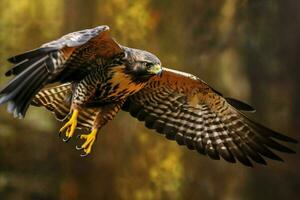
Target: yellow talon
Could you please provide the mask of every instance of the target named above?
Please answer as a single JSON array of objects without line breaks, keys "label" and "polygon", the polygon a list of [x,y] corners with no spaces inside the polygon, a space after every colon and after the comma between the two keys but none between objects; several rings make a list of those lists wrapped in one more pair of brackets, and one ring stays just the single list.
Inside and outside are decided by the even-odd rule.
[{"label": "yellow talon", "polygon": [[63,141],[68,141],[73,135],[75,131],[77,124],[77,122],[78,110],[76,109],[75,108],[70,119],[60,130],[59,132],[61,133],[66,129],[67,129],[65,134],[66,136],[66,140]]},{"label": "yellow talon", "polygon": [[98,130],[99,129],[93,129],[91,133],[82,135],[81,134],[80,139],[82,139],[86,141],[82,144],[80,149],[84,149],[83,150],[85,153],[86,154],[82,156],[86,156],[86,155],[90,154],[92,147],[96,139],[97,134]]}]

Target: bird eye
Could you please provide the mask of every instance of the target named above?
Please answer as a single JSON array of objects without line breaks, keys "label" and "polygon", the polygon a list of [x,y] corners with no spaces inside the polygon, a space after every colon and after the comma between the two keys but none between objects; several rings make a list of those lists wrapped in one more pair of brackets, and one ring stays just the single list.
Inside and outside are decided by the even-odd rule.
[{"label": "bird eye", "polygon": [[121,52],[119,55],[120,58],[122,59],[126,59],[127,58],[127,54],[125,52]]},{"label": "bird eye", "polygon": [[150,68],[152,65],[152,63],[146,62],[142,63],[148,68]]}]

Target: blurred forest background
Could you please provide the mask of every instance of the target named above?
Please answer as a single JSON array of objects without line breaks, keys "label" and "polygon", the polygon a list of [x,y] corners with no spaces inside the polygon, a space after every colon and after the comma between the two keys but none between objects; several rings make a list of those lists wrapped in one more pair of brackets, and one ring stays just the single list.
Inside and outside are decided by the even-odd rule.
[{"label": "blurred forest background", "polygon": [[[232,96],[248,102],[257,108],[257,112],[250,117],[278,131],[300,139],[300,11],[300,1],[288,0],[186,0],[63,0],[0,0],[0,84],[2,85],[8,80],[2,75],[8,68],[7,57],[35,48],[46,42],[69,32],[105,24],[111,27],[113,36],[123,45],[147,50],[152,52],[160,58],[165,66],[189,72],[200,77],[227,96]],[[167,140],[160,135],[148,130],[139,122],[123,112],[102,130],[96,143],[92,155],[86,158],[80,158],[75,146],[79,141],[74,139],[66,145],[58,137],[58,130],[62,124],[56,121],[51,114],[42,109],[31,108],[25,120],[14,119],[6,113],[6,108],[1,106],[0,113],[0,199],[8,200],[21,199],[59,199],[63,200],[96,199],[226,199],[298,199],[300,195],[300,164],[299,155],[280,155],[285,159],[285,163],[269,162],[268,167],[256,165],[254,169],[244,167],[240,164],[229,164],[224,161],[214,161]],[[299,145],[294,145],[294,149],[299,152]]]}]

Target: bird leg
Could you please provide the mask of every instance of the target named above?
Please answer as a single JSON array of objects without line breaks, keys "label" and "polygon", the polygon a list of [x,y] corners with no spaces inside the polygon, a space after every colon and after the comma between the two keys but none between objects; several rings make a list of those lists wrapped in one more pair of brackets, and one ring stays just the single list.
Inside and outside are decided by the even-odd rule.
[{"label": "bird leg", "polygon": [[77,151],[78,150],[83,150],[84,154],[80,155],[83,157],[86,156],[91,153],[92,147],[96,139],[98,131],[109,121],[112,120],[119,111],[125,100],[121,100],[120,102],[112,103],[98,108],[99,110],[95,117],[93,124],[91,128],[91,133],[87,134],[79,135],[80,139],[84,140],[84,142],[80,147],[76,146]]},{"label": "bird leg", "polygon": [[79,113],[78,109],[74,109],[72,112],[72,115],[68,122],[60,129],[59,134],[60,135],[66,130],[65,134],[66,138],[62,140],[65,142],[69,141],[70,139],[73,135],[75,131],[77,125],[77,121],[78,111]]},{"label": "bird leg", "polygon": [[76,146],[77,151],[78,150],[83,150],[84,152],[84,154],[81,154],[82,157],[87,156],[89,154],[90,154],[92,147],[96,139],[98,131],[98,128],[93,128],[91,132],[92,133],[80,135],[80,139],[81,139],[85,140],[83,144],[82,143],[81,147],[78,147]]}]

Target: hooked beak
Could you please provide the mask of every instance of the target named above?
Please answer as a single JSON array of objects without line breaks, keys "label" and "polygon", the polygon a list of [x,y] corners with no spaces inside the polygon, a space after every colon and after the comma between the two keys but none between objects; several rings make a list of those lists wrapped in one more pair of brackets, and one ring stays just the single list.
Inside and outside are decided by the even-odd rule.
[{"label": "hooked beak", "polygon": [[162,73],[162,69],[161,65],[157,64],[155,65],[154,65],[150,68],[147,70],[149,74],[157,75],[161,75]]}]

